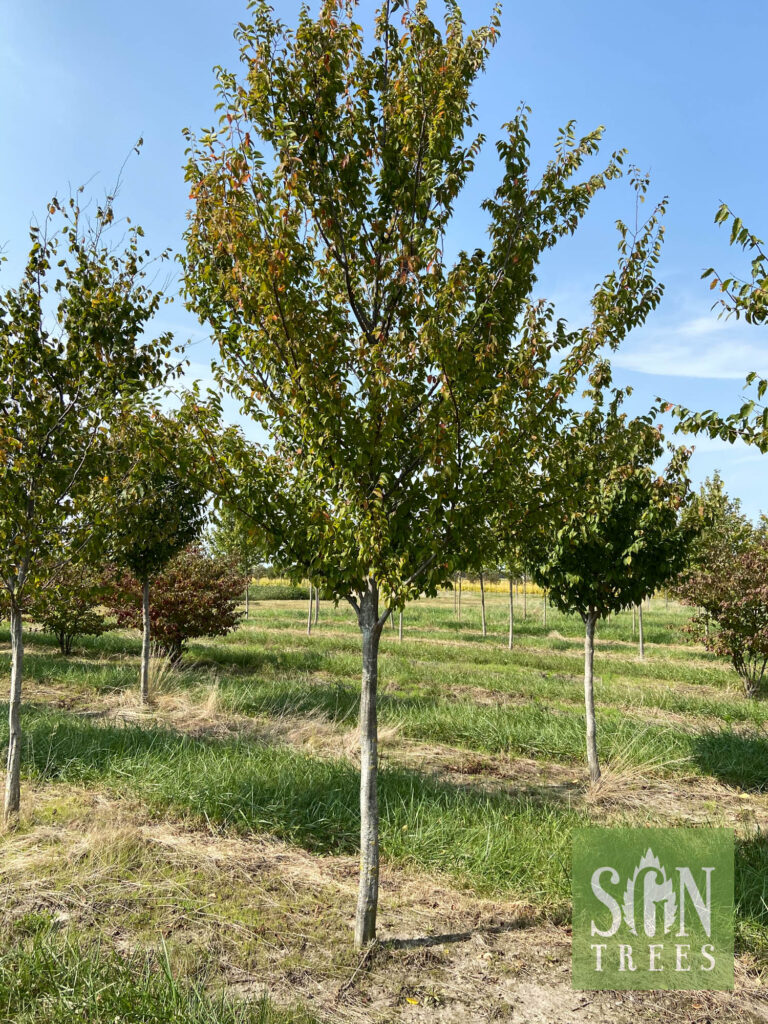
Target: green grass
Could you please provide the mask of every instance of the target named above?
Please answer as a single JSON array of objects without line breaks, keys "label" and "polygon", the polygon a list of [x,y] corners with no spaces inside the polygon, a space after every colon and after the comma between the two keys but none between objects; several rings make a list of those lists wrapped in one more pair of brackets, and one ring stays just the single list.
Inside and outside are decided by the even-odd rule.
[{"label": "green grass", "polygon": [[[114,791],[143,799],[149,806],[240,833],[265,832],[318,853],[351,854],[357,851],[359,835],[359,774],[348,760],[315,758],[284,746],[263,745],[245,740],[211,741],[182,736],[166,730],[93,726],[65,713],[28,709],[23,718],[26,776],[39,784],[52,780],[82,785],[105,785]],[[557,801],[549,802],[474,791],[437,782],[416,772],[390,768],[379,775],[382,852],[394,862],[444,874],[482,894],[501,894],[528,900],[561,914],[568,901],[568,836],[573,825],[585,819]]]},{"label": "green grass", "polygon": [[[293,748],[246,739],[206,740],[155,728],[97,726],[69,713],[41,706],[26,708],[24,762],[27,779],[42,787],[53,781],[104,788],[142,800],[155,813],[170,814],[213,830],[268,834],[320,854],[355,854],[358,846],[358,773],[349,760],[314,757]],[[465,595],[462,623],[455,620],[451,599],[419,603],[406,609],[404,643],[387,626],[382,641],[380,665],[380,722],[397,726],[416,748],[425,743],[574,765],[574,777],[583,778],[582,623],[550,610],[546,631],[541,620],[541,600],[530,598],[528,619],[517,613],[516,650],[506,651],[506,598],[489,594],[489,638],[480,637],[478,597]],[[745,700],[731,666],[697,648],[680,646],[687,610],[657,601],[646,619],[646,660],[638,661],[628,613],[600,625],[596,662],[599,746],[602,759],[676,778],[696,775],[759,792],[768,785],[768,702]],[[589,822],[589,813],[570,809],[566,794],[540,786],[536,798],[486,790],[477,785],[455,786],[394,765],[382,771],[380,781],[382,848],[387,864],[441,875],[479,895],[521,899],[562,921],[569,913],[570,830]],[[360,636],[350,609],[322,604],[320,623],[307,638],[304,601],[254,601],[251,621],[230,637],[193,644],[177,684],[202,697],[216,674],[221,708],[262,718],[320,715],[337,724],[353,726],[359,703]],[[73,691],[82,706],[91,694],[136,687],[138,639],[122,632],[80,644],[75,660],[60,657],[49,638],[31,635],[26,670],[30,679]],[[760,832],[740,836],[737,849],[737,930],[739,949],[750,951],[763,967],[768,964],[768,841]],[[17,1015],[20,1022],[49,1018]],[[0,672],[7,666],[7,655],[0,655]]]},{"label": "green grass", "polygon": [[[49,781],[105,786],[118,793],[143,799],[150,808],[242,834],[267,833],[321,854],[353,854],[358,842],[358,774],[348,761],[315,758],[285,747],[266,746],[244,741],[204,741],[157,729],[96,727],[65,713],[27,711],[24,722],[26,775],[39,785]],[[589,818],[556,800],[521,798],[450,786],[402,769],[386,769],[380,775],[381,850],[389,862],[447,876],[480,896],[500,896],[527,901],[558,921],[568,917],[571,832],[574,826],[588,824]],[[759,833],[737,846],[737,916],[740,945],[768,963],[768,841]]]},{"label": "green grass", "polygon": [[313,1019],[299,1011],[278,1011],[265,998],[253,1004],[207,994],[204,983],[193,984],[179,982],[173,977],[167,957],[161,953],[137,953],[123,957],[101,945],[58,938],[50,933],[42,916],[36,920],[27,919],[27,930],[34,934],[0,956],[0,1024],[74,1024],[81,1021],[90,1024],[312,1024]]}]

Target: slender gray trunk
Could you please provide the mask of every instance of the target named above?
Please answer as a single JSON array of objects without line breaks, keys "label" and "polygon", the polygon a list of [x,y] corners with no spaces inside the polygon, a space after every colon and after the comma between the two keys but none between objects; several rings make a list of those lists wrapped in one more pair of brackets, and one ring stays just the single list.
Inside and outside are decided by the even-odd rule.
[{"label": "slender gray trunk", "polygon": [[403,613],[402,608],[399,613],[399,641],[402,642],[403,638]]},{"label": "slender gray trunk", "polygon": [[508,646],[509,650],[513,650],[514,634],[514,583],[510,574],[509,583],[509,631]]},{"label": "slender gray trunk", "polygon": [[144,579],[142,586],[142,622],[143,626],[142,643],[142,655],[140,689],[140,704],[147,704],[149,700],[149,673],[151,633],[149,599],[150,590],[149,579]]},{"label": "slender gray trunk", "polygon": [[585,693],[586,733],[587,757],[591,782],[596,782],[601,778],[596,741],[596,728],[593,677],[595,628],[597,619],[597,613],[590,609],[586,619],[584,689]]},{"label": "slender gray trunk", "polygon": [[382,627],[378,617],[378,591],[375,581],[370,580],[366,591],[360,595],[358,617],[362,635],[362,677],[360,711],[360,809],[361,815],[359,888],[355,924],[355,947],[360,950],[375,938],[379,880],[379,819],[377,789],[378,752],[377,723],[377,679],[379,643]]},{"label": "slender gray trunk", "polygon": [[481,601],[482,634],[484,638],[487,636],[486,616],[484,581],[483,573],[479,573]]},{"label": "slender gray trunk", "polygon": [[246,583],[245,598],[245,617],[247,621],[249,617],[249,583]]},{"label": "slender gray trunk", "polygon": [[632,609],[632,639],[634,640],[635,636],[636,628],[635,622],[636,610],[635,606],[633,604]]},{"label": "slender gray trunk", "polygon": [[461,612],[462,590],[462,574],[460,571],[459,575],[458,586],[458,616],[459,622],[461,619]]},{"label": "slender gray trunk", "polygon": [[314,601],[314,588],[312,583],[310,581],[309,588],[309,598],[307,624],[307,636],[311,635],[313,617]]},{"label": "slender gray trunk", "polygon": [[523,579],[523,618],[527,620],[527,576],[528,575],[524,574]]},{"label": "slender gray trunk", "polygon": [[643,614],[642,601],[638,606],[638,623],[639,645],[639,657],[644,660],[644,642],[643,619]]},{"label": "slender gray trunk", "polygon": [[9,705],[9,739],[4,810],[4,818],[6,822],[19,811],[20,803],[21,724],[20,719],[23,672],[23,627],[21,610],[15,598],[12,596],[10,616],[11,640],[11,675]]},{"label": "slender gray trunk", "polygon": [[317,625],[319,621],[320,600],[319,595],[319,588],[315,586],[315,601],[314,620],[314,624]]}]

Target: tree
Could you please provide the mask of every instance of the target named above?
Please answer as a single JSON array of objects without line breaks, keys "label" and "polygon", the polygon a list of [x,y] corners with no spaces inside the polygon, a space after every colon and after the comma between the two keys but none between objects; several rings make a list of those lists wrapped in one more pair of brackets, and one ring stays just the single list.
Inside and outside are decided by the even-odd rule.
[{"label": "tree", "polygon": [[9,713],[9,740],[4,812],[6,819],[19,810],[23,660],[22,604],[43,583],[48,573],[87,542],[93,523],[84,509],[94,481],[101,472],[101,442],[110,425],[130,401],[166,380],[171,339],[166,333],[151,341],[146,331],[162,297],[144,283],[150,255],[140,247],[141,228],[128,226],[124,250],[109,247],[108,228],[114,220],[112,196],[89,219],[79,205],[81,191],[66,204],[52,199],[44,223],[30,229],[31,248],[19,285],[0,293],[0,583],[8,596],[12,647]]},{"label": "tree", "polygon": [[[695,528],[695,535],[690,546],[687,567],[691,570],[705,569],[718,554],[725,553],[732,559],[754,541],[754,530],[748,519],[741,510],[740,500],[730,498],[725,491],[724,482],[716,471],[712,478],[706,479],[685,510],[683,519]],[[684,582],[686,573],[681,577]]]},{"label": "tree", "polygon": [[604,407],[602,391],[611,376],[608,366],[599,366],[593,374],[592,408],[576,420],[549,457],[540,481],[544,495],[557,496],[558,512],[530,527],[525,533],[526,561],[536,582],[550,593],[552,602],[564,613],[579,612],[585,624],[585,694],[587,757],[592,783],[600,779],[595,720],[593,674],[595,628],[598,620],[640,602],[666,580],[675,577],[684,563],[692,527],[680,519],[688,497],[687,461],[691,452],[682,448],[673,449],[668,467],[660,476],[654,466],[665,450],[661,430],[654,424],[657,410],[631,421],[621,410],[624,392],[614,391],[610,402]]},{"label": "tree", "polygon": [[210,535],[210,545],[213,553],[220,557],[234,562],[245,579],[245,618],[249,619],[249,593],[251,578],[256,567],[260,564],[263,557],[264,538],[261,532],[257,530],[251,520],[238,514],[237,510],[225,505],[219,508]]},{"label": "tree", "polygon": [[502,184],[484,206],[491,244],[447,263],[445,239],[455,206],[483,140],[468,133],[476,118],[470,90],[498,36],[498,11],[488,25],[466,34],[457,2],[447,4],[444,31],[430,19],[426,4],[382,3],[369,52],[346,0],[324,0],[316,17],[303,7],[293,33],[276,20],[266,0],[253,0],[250,21],[237,29],[246,76],[219,71],[220,126],[190,138],[189,179],[194,206],[186,239],[185,283],[189,304],[210,327],[220,350],[217,380],[273,438],[269,450],[249,444],[235,428],[219,435],[219,395],[209,395],[207,415],[198,396],[189,400],[190,419],[218,459],[215,488],[269,534],[271,557],[295,577],[312,579],[329,598],[348,601],[355,610],[362,636],[361,751],[361,870],[354,940],[359,947],[374,938],[379,880],[376,699],[379,638],[389,613],[423,592],[430,596],[472,557],[472,528],[489,510],[504,465],[527,467],[537,458],[545,423],[553,422],[601,345],[614,345],[655,306],[661,293],[652,276],[661,243],[657,210],[635,237],[621,224],[621,261],[594,292],[592,323],[569,331],[548,302],[532,298],[539,258],[561,238],[573,232],[596,194],[620,173],[622,154],[614,154],[604,169],[577,180],[585,161],[597,152],[602,130],[577,138],[572,123],[559,133],[555,155],[537,182],[531,175],[526,110],[518,111],[498,145]]},{"label": "tree", "polygon": [[63,655],[71,654],[73,640],[80,636],[99,636],[113,628],[99,609],[103,606],[105,597],[105,586],[100,574],[90,566],[81,562],[70,562],[33,594],[30,610],[31,618],[40,624],[44,630],[56,636]]},{"label": "tree", "polygon": [[151,639],[150,589],[153,581],[173,557],[199,537],[205,521],[205,486],[201,483],[196,463],[199,454],[190,443],[182,441],[171,420],[135,417],[113,445],[111,474],[103,482],[99,494],[103,509],[102,521],[105,525],[103,547],[106,557],[118,567],[129,571],[140,582],[142,597],[142,652],[140,682],[140,699],[143,704],[149,700],[149,670]]},{"label": "tree", "polygon": [[735,551],[717,551],[706,565],[699,565],[689,573],[681,590],[681,597],[684,602],[695,606],[698,610],[686,627],[687,634],[711,651],[729,657],[742,680],[746,697],[757,697],[764,685],[764,676],[768,659],[768,542],[763,531],[753,531],[751,542]]},{"label": "tree", "polygon": [[[152,580],[152,599],[149,611],[152,636],[174,664],[181,658],[190,638],[223,636],[235,629],[242,618],[237,606],[246,580],[235,560],[210,555],[198,546],[191,546],[173,557]],[[108,600],[120,626],[140,629],[144,626],[143,584],[135,577],[120,571],[113,573]]]}]

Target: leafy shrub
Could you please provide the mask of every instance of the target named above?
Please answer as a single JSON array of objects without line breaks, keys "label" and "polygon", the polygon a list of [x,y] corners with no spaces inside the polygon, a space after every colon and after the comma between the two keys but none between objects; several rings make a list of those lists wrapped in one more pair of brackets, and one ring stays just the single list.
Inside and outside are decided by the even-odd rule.
[{"label": "leafy shrub", "polygon": [[[198,546],[191,546],[177,555],[153,581],[150,614],[152,636],[160,648],[166,652],[174,662],[179,660],[190,639],[202,636],[224,636],[235,628],[241,617],[237,607],[245,588],[246,579],[231,560],[212,557]],[[142,628],[142,590],[140,582],[128,572],[112,569],[108,602],[120,626]]]},{"label": "leafy shrub", "polygon": [[40,624],[45,631],[56,636],[62,653],[69,656],[75,638],[79,636],[98,636],[116,627],[106,619],[100,608],[105,603],[106,591],[105,583],[92,567],[80,564],[73,564],[68,566],[47,585],[32,595],[29,610],[32,619]]},{"label": "leafy shrub", "polygon": [[747,697],[756,697],[764,687],[764,677],[768,661],[768,540],[756,531],[751,546],[737,554],[723,548],[717,555],[713,552],[708,566],[695,569],[689,572],[679,591],[684,601],[700,609],[685,628],[686,632],[712,652],[729,657],[742,679]]}]

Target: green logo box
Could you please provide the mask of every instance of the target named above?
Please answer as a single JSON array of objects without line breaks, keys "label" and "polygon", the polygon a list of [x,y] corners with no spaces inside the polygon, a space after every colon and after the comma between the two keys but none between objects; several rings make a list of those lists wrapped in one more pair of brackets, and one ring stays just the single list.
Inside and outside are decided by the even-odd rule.
[{"label": "green logo box", "polygon": [[734,980],[734,834],[732,829],[684,828],[583,828],[574,831],[572,869],[573,919],[572,982],[576,990],[733,990]]}]

